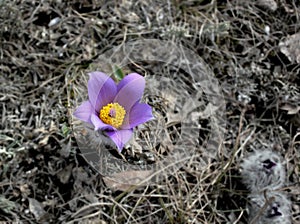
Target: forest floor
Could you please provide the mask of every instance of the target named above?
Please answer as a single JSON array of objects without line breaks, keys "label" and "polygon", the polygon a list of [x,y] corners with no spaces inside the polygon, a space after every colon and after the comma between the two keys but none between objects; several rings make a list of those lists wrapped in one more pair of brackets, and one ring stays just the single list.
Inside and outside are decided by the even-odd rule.
[{"label": "forest floor", "polygon": [[[248,223],[247,198],[249,191],[241,182],[240,163],[251,151],[270,149],[283,157],[286,171],[286,186],[281,190],[287,193],[292,203],[291,211],[293,223],[300,223],[300,86],[300,5],[298,1],[276,0],[241,1],[197,0],[134,1],[130,0],[115,1],[77,0],[64,1],[60,0],[39,1],[33,0],[0,0],[0,190],[0,221],[20,223],[208,223]],[[218,86],[226,107],[222,116],[224,126],[221,144],[215,146],[216,153],[211,158],[200,145],[215,131],[208,123],[214,121],[202,114],[198,121],[198,143],[190,157],[182,162],[180,167],[158,181],[125,189],[125,185],[115,185],[94,169],[85,158],[75,136],[75,122],[72,113],[77,105],[85,99],[87,87],[79,80],[95,68],[105,71],[101,61],[108,51],[135,41],[145,41],[149,39],[171,42],[181,49],[190,49],[207,66]],[[164,73],[171,81],[166,84],[175,90],[182,88],[185,94],[197,93],[197,84],[190,80],[183,80],[188,73],[179,69],[180,63],[170,68],[164,64],[149,62],[146,55],[140,63],[133,61],[123,71],[138,72],[146,77],[147,85],[159,85],[153,81],[158,73],[163,81]],[[127,147],[122,152],[123,158],[115,153],[111,154],[120,159],[131,158],[132,162],[150,163],[143,155],[149,159],[145,151],[135,151]],[[163,130],[168,134],[170,141],[179,141],[185,130],[179,125]],[[165,99],[184,108],[178,101],[180,94],[173,95],[164,88]],[[160,158],[171,152],[161,146],[158,153]],[[144,100],[158,107],[164,102],[147,99],[147,94]],[[147,127],[151,130],[158,128],[151,121]],[[157,98],[161,99],[163,94],[158,91]],[[156,109],[164,120],[162,110]],[[205,109],[210,102],[206,99]],[[169,145],[161,140],[161,145]]]}]

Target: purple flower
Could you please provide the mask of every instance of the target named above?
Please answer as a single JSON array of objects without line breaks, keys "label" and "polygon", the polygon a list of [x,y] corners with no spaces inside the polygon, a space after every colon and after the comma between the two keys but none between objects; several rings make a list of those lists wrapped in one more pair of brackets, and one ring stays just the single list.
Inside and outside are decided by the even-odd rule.
[{"label": "purple flower", "polygon": [[119,151],[121,152],[123,147],[130,139],[133,133],[133,128],[138,125],[153,119],[152,111],[151,107],[147,104],[139,102],[143,94],[145,86],[145,78],[136,73],[132,73],[126,76],[117,84],[107,75],[101,72],[96,71],[89,73],[90,78],[88,82],[88,94],[89,100],[84,102],[78,107],[74,113],[75,117],[94,126],[95,130],[102,130],[115,143]]}]

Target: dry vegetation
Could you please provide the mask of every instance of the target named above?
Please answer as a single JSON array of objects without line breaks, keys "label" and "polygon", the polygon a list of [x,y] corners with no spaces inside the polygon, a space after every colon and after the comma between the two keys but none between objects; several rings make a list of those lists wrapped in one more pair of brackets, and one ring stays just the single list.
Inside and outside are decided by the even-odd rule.
[{"label": "dry vegetation", "polygon": [[[247,223],[246,205],[248,192],[241,182],[239,167],[241,160],[250,152],[256,149],[271,149],[284,156],[287,173],[287,185],[283,190],[288,192],[293,204],[293,223],[300,223],[300,194],[299,190],[300,174],[300,125],[299,104],[300,100],[299,44],[294,52],[281,51],[280,44],[290,36],[300,32],[300,6],[297,0],[220,1],[172,0],[162,1],[98,1],[94,0],[76,1],[51,0],[47,1],[19,0],[0,0],[0,111],[1,116],[0,131],[0,221],[27,223],[213,223]],[[103,182],[103,177],[93,170],[81,155],[73,132],[71,111],[79,100],[76,94],[78,87],[78,77],[90,70],[101,54],[128,41],[149,38],[170,40],[196,52],[212,70],[222,88],[226,103],[226,130],[223,142],[225,150],[213,159],[205,157],[206,165],[201,167],[204,154],[198,148],[191,158],[177,171],[158,182],[124,192],[112,189]],[[137,67],[127,67],[142,73],[166,73],[166,68],[155,65],[155,69],[145,61]]]}]

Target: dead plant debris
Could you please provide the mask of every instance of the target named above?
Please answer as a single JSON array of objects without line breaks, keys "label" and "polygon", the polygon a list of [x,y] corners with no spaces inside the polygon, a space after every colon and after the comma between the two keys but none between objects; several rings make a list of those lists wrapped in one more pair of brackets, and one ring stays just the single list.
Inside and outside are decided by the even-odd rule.
[{"label": "dead plant debris", "polygon": [[[248,191],[241,183],[239,165],[248,152],[258,149],[274,150],[284,158],[288,182],[284,189],[292,200],[292,223],[300,223],[300,197],[296,190],[300,185],[300,151],[299,112],[300,92],[299,59],[300,5],[295,1],[177,1],[134,1],[130,0],[120,1],[72,1],[0,0],[0,7],[0,196],[0,221],[28,223],[219,223],[247,223],[248,215],[246,209]],[[80,86],[77,79],[79,74],[84,74],[102,53],[127,41],[146,38],[169,40],[197,52],[209,66],[222,87],[226,103],[226,134],[222,145],[229,150],[222,151],[221,146],[217,158],[208,159],[197,149],[192,157],[175,173],[166,177],[160,182],[122,192],[110,188],[107,181],[90,167],[82,157],[72,131],[71,110],[74,106],[76,89]],[[152,71],[149,64],[141,63],[135,67],[139,73],[164,72],[163,68],[159,71]],[[206,160],[207,166],[201,167],[201,160]],[[206,136],[213,130],[207,129]],[[126,186],[119,186],[124,190]]]}]

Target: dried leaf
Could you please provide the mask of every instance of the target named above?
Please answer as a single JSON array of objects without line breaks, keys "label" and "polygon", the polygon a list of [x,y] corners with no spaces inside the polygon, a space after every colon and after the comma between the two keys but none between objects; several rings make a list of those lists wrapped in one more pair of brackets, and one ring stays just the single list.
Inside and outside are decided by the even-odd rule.
[{"label": "dried leaf", "polygon": [[46,135],[43,139],[40,140],[38,144],[41,146],[44,146],[48,144],[49,136],[50,135]]},{"label": "dried leaf", "polygon": [[280,42],[279,44],[280,50],[282,53],[286,55],[291,62],[295,62],[300,63],[300,33],[296,33],[296,34],[290,36],[286,38],[287,39],[283,42]]},{"label": "dried leaf", "polygon": [[258,0],[257,3],[259,5],[272,11],[276,11],[278,7],[278,6],[275,0]]},{"label": "dried leaf", "polygon": [[153,171],[149,170],[144,170],[138,171],[133,170],[129,171],[126,171],[118,173],[116,173],[110,176],[103,177],[103,179],[106,185],[110,188],[117,190],[125,191],[134,186],[138,185],[153,173]]},{"label": "dried leaf", "polygon": [[69,165],[58,173],[57,174],[58,178],[60,179],[61,183],[65,184],[69,181],[72,171],[73,165],[71,164]]},{"label": "dried leaf", "polygon": [[298,106],[290,104],[284,104],[284,105],[279,108],[288,112],[287,113],[287,114],[292,115],[297,114],[300,110],[300,106]]},{"label": "dried leaf", "polygon": [[37,199],[29,198],[29,209],[30,211],[34,216],[37,221],[39,221],[45,217],[47,213],[45,211],[41,203],[36,200]]}]

